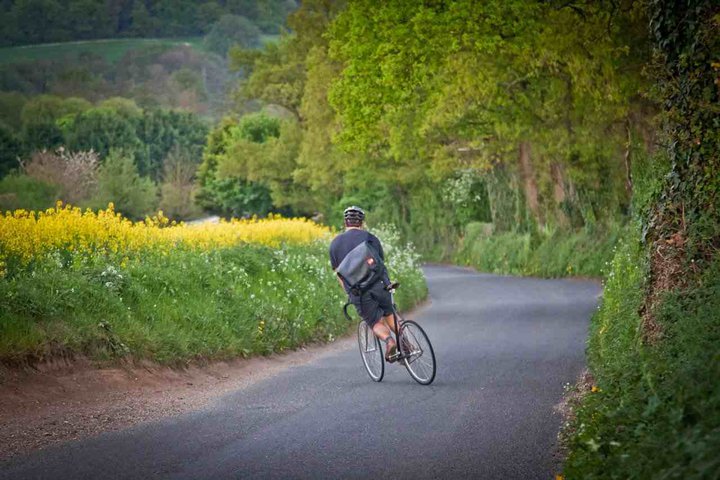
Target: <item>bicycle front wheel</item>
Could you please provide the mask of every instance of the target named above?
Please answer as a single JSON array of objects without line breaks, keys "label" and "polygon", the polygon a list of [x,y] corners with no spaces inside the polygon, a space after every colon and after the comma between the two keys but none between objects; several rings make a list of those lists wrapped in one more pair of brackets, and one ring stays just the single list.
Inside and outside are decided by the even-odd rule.
[{"label": "bicycle front wheel", "polygon": [[432,383],[435,377],[436,371],[436,361],[433,349],[429,339],[424,331],[416,322],[408,320],[402,323],[400,335],[400,345],[403,355],[403,361],[411,377],[419,383],[423,385],[428,385]]},{"label": "bicycle front wheel", "polygon": [[368,374],[373,381],[379,382],[383,379],[384,373],[384,356],[380,342],[364,321],[360,321],[358,325],[358,342],[362,360]]}]

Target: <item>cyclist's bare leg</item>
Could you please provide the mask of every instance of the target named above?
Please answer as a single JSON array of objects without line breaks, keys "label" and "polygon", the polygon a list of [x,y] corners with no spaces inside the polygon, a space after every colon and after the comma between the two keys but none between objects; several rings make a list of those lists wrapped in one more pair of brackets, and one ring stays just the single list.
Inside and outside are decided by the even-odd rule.
[{"label": "cyclist's bare leg", "polygon": [[391,334],[395,327],[394,318],[392,314],[384,317],[373,326],[373,331],[375,335],[379,338],[384,341],[389,341],[391,344],[395,342]]}]

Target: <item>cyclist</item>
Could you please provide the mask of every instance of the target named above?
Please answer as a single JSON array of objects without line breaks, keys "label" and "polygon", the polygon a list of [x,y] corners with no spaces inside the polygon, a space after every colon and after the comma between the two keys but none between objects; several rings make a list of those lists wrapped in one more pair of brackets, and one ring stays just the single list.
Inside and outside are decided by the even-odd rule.
[{"label": "cyclist", "polygon": [[[377,337],[386,343],[386,359],[392,362],[397,352],[397,346],[390,329],[395,329],[391,295],[387,288],[392,285],[385,269],[380,279],[359,296],[350,290],[350,286],[338,275],[338,280],[348,295],[350,301],[355,307],[361,317],[372,330]],[[384,263],[384,255],[381,243],[379,239],[364,229],[365,212],[358,206],[350,206],[344,210],[344,219],[345,231],[334,238],[330,246],[330,261],[334,272],[348,253],[363,242],[370,244],[379,254]]]}]

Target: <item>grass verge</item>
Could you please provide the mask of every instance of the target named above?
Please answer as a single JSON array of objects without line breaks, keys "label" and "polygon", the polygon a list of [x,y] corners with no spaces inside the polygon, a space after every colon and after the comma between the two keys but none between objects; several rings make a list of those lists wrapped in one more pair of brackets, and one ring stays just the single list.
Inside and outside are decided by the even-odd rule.
[{"label": "grass verge", "polygon": [[[115,217],[81,217],[69,215],[58,220],[65,230],[74,228],[78,231],[59,246],[34,249],[28,261],[21,262],[10,255],[17,232],[6,231],[0,245],[6,256],[0,281],[0,361],[6,364],[31,364],[58,357],[84,356],[97,361],[112,361],[122,358],[147,359],[166,364],[175,364],[197,359],[221,359],[278,352],[315,341],[327,341],[347,331],[348,325],[341,312],[345,297],[331,271],[327,254],[329,239],[326,235],[314,241],[274,246],[249,243],[205,245],[178,242],[172,249],[141,247],[135,252],[125,248],[117,249],[120,226],[111,222],[106,240],[101,226]],[[400,308],[407,309],[426,296],[427,290],[417,257],[410,246],[398,244],[396,231],[387,229],[375,231],[387,247],[391,276],[403,284],[396,297]],[[80,232],[90,238],[92,231],[78,227],[84,218],[96,231],[97,244],[88,244]],[[152,245],[147,236],[156,226],[127,233]],[[32,244],[42,237],[28,233],[27,240]],[[47,221],[45,233],[58,222]],[[261,229],[263,225],[245,227]],[[263,240],[274,245],[269,237]]]},{"label": "grass verge", "polygon": [[720,315],[720,262],[716,261],[692,287],[665,293],[655,309],[654,315],[663,335],[650,343],[644,337],[640,310],[644,300],[648,271],[645,249],[641,246],[639,227],[628,232],[618,249],[606,280],[603,304],[592,320],[588,349],[589,367],[598,386],[584,398],[571,425],[570,452],[564,472],[567,479],[702,479],[717,478],[720,471],[720,370]]}]

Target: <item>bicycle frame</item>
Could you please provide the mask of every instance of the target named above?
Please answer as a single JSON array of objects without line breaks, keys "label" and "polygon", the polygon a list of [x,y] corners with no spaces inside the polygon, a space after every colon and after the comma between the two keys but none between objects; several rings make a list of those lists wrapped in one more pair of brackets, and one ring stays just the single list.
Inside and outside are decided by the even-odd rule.
[{"label": "bicycle frame", "polygon": [[[396,341],[398,346],[397,353],[394,360],[398,361],[402,360],[404,356],[399,347],[401,339],[400,327],[400,323],[403,319],[400,315],[397,309],[397,306],[394,300],[394,292],[390,292],[391,296],[391,303],[393,311],[392,313],[393,317],[394,328],[392,330],[395,335]],[[349,298],[343,308],[344,315],[348,321],[352,321],[352,318],[349,314],[347,310],[351,304]],[[372,329],[368,328],[367,331],[372,333]],[[374,333],[371,334],[374,336]]]}]

